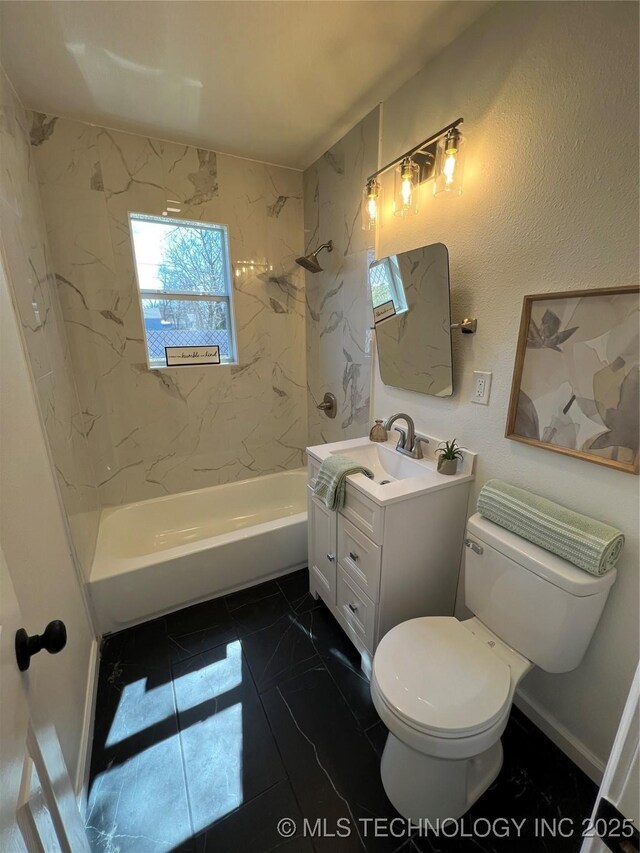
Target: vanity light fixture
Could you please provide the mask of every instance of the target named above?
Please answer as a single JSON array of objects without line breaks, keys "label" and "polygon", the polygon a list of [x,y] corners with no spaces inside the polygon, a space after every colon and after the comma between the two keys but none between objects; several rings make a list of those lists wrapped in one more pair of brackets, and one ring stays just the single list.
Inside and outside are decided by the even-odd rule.
[{"label": "vanity light fixture", "polygon": [[363,192],[362,211],[362,226],[363,230],[374,230],[377,224],[381,224],[382,202],[382,189],[381,185],[375,177],[368,180]]},{"label": "vanity light fixture", "polygon": [[462,152],[464,139],[458,127],[464,122],[462,117],[456,120],[372,174],[367,179],[363,194],[362,215],[362,226],[364,230],[373,230],[381,221],[382,203],[382,186],[378,178],[395,168],[394,213],[401,215],[417,212],[417,190],[419,185],[434,178],[434,195],[460,193],[462,188]]}]

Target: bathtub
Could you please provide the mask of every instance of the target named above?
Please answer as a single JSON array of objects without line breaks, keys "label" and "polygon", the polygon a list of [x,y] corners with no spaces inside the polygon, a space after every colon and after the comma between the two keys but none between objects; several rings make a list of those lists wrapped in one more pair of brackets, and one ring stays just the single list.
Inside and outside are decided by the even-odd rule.
[{"label": "bathtub", "polygon": [[297,469],[224,485],[104,509],[101,515],[95,555],[89,579],[89,591],[101,634],[116,631],[196,602],[212,598],[303,567],[307,556],[306,469]]}]

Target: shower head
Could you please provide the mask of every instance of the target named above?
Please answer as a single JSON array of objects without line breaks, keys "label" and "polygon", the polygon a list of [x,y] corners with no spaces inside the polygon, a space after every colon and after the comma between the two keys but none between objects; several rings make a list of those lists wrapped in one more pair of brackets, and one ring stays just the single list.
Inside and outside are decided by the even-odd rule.
[{"label": "shower head", "polygon": [[296,263],[312,273],[317,273],[323,270],[317,260],[317,256],[321,250],[326,248],[329,253],[333,250],[333,243],[331,240],[319,246],[313,253],[306,256],[296,258]]}]

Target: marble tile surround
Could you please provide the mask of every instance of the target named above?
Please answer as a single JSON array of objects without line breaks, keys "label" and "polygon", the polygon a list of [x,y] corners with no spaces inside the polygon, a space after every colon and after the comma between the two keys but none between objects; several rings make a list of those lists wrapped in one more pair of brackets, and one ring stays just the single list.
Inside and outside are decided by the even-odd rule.
[{"label": "marble tile surround", "polygon": [[[302,208],[302,175],[295,171],[35,113],[31,117],[31,138],[58,288],[81,405],[78,427],[87,441],[102,504],[113,505],[219,484],[301,466],[307,441],[304,277],[294,259],[303,251]],[[180,202],[180,218],[223,223],[229,227],[239,365],[149,370],[146,363],[127,213],[161,214],[169,199]],[[242,274],[243,261],[254,261],[254,270]]]},{"label": "marble tile surround", "polygon": [[[369,399],[372,339],[369,330],[371,315],[367,273],[374,233],[361,230],[360,198],[366,177],[377,169],[378,109],[375,109],[328,151],[304,172],[304,200],[305,252],[330,239],[334,241],[334,252],[319,255],[324,271],[316,274],[306,273],[307,323],[307,397],[310,445],[365,435],[369,428]],[[332,421],[316,408],[326,391],[334,393],[338,400],[338,414]]]},{"label": "marble tile surround", "polygon": [[89,573],[97,535],[100,507],[71,360],[40,199],[38,182],[29,139],[31,120],[23,108],[4,72],[0,67],[0,229],[5,264],[33,377],[41,415],[61,496],[68,520],[76,553],[85,575]]}]

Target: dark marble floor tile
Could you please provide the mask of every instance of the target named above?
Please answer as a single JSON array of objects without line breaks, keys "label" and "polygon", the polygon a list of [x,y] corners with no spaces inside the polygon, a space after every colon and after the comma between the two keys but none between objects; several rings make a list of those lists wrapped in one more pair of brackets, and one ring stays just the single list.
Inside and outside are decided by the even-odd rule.
[{"label": "dark marble floor tile", "polygon": [[165,618],[167,636],[179,636],[208,628],[229,621],[228,611],[224,596],[202,602],[169,614]]},{"label": "dark marble floor tile", "polygon": [[[303,837],[304,828],[299,808],[289,782],[282,781],[252,800],[243,804],[234,812],[219,821],[200,835],[197,840],[197,853],[262,853],[275,850],[284,850],[288,853],[312,852],[313,848],[310,842]],[[289,838],[280,834],[278,830],[279,821],[286,818],[291,819],[294,828]],[[286,824],[287,831],[290,825]]]},{"label": "dark marble floor tile", "polygon": [[311,614],[307,612],[297,615],[290,611],[273,625],[244,637],[242,641],[242,646],[260,693],[288,679],[319,663],[320,659],[310,637]]},{"label": "dark marble floor tile", "polygon": [[309,570],[305,568],[277,579],[278,585],[289,603],[296,613],[302,613],[320,606],[320,600],[314,598],[309,591]]},{"label": "dark marble floor tile", "polygon": [[208,650],[220,644],[237,639],[238,634],[236,624],[230,615],[224,598],[217,598],[166,616],[167,622],[168,654],[171,662],[179,661]]},{"label": "dark marble floor tile", "polygon": [[388,734],[388,729],[380,720],[372,726],[366,729],[365,733],[379,758],[381,758],[386,742]]},{"label": "dark marble floor tile", "polygon": [[[464,818],[455,836],[417,835],[409,840],[383,833],[377,839],[358,818],[397,817],[382,788],[378,767],[387,734],[371,703],[368,681],[360,669],[360,657],[324,605],[307,602],[305,570],[230,596],[201,604],[105,638],[101,652],[88,810],[88,835],[93,851],[196,853],[200,850],[284,850],[290,853],[358,850],[433,853],[579,853],[581,838],[537,833],[541,821],[568,818],[576,827],[590,814],[597,787],[515,707],[503,737],[504,765],[497,780]],[[288,841],[272,835],[278,818],[303,816],[314,824],[320,818],[323,837],[295,836]],[[473,828],[495,821],[525,821],[517,837],[514,832],[482,838]],[[352,832],[347,839],[334,836],[338,818],[347,818]]]},{"label": "dark marble floor tile", "polygon": [[[324,820],[327,831],[323,837],[315,837],[312,842],[317,851],[349,851],[353,850],[396,851],[404,838],[373,837],[373,827],[363,821],[376,817],[391,819],[398,816],[383,791],[379,771],[379,761],[371,745],[356,723],[349,709],[325,667],[319,666],[291,679],[261,696],[295,794],[304,817],[311,821]],[[328,833],[337,831],[339,819],[348,821],[349,837],[334,837]]]},{"label": "dark marble floor tile", "polygon": [[284,616],[294,612],[274,580],[268,584],[260,585],[274,591],[253,600],[244,591],[234,594],[243,598],[233,600],[230,608],[230,616],[239,636],[242,637],[273,625]]},{"label": "dark marble floor tile", "polygon": [[276,594],[280,592],[277,580],[273,579],[238,591],[225,596],[225,601],[229,611],[235,610],[248,604],[254,604],[262,599]]},{"label": "dark marble floor tile", "polygon": [[172,664],[209,650],[219,645],[228,643],[238,638],[238,628],[232,620],[187,634],[178,636],[167,636],[167,646],[169,659]]},{"label": "dark marble floor tile", "polygon": [[165,617],[161,618],[106,636],[103,641],[101,649],[101,662],[122,664],[130,662],[139,665],[148,665],[154,668],[167,666],[166,646],[166,626]]},{"label": "dark marble floor tile", "polygon": [[379,720],[371,698],[369,680],[361,670],[361,657],[340,626],[324,604],[319,607],[311,612],[311,637],[314,645],[360,726],[365,730]]},{"label": "dark marble floor tile", "polygon": [[[130,749],[131,741],[124,752],[116,747],[113,759],[98,771],[93,771],[89,794],[86,822],[89,841],[93,851],[134,851],[138,853],[157,853],[175,848],[194,835],[190,819],[176,720],[174,716],[170,723],[163,726],[162,737],[154,735],[144,746],[140,743],[134,751]],[[132,705],[127,711],[127,715],[136,730],[141,725]]]},{"label": "dark marble floor tile", "polygon": [[162,677],[158,678],[159,670],[154,670],[151,678],[149,665],[124,664],[120,666],[116,663],[107,665],[101,669],[96,704],[98,710],[95,721],[91,759],[91,773],[92,777],[115,765],[122,764],[134,758],[139,754],[174,736],[176,727],[176,717],[173,690],[169,669],[161,670]]},{"label": "dark marble floor tile", "polygon": [[233,811],[286,777],[276,745],[242,651],[240,642],[236,640],[173,665],[174,686],[187,789],[193,825],[196,834]]}]

